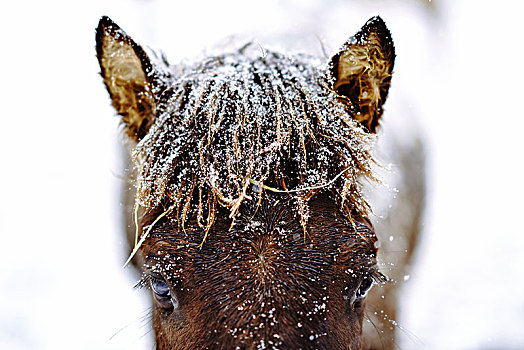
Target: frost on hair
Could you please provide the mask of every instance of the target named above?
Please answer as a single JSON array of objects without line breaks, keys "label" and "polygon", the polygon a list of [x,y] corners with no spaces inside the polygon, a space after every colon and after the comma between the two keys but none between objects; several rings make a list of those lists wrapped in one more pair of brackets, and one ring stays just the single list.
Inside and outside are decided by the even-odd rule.
[{"label": "frost on hair", "polygon": [[206,235],[213,225],[219,206],[227,208],[233,221],[243,201],[258,201],[266,191],[277,190],[287,192],[292,199],[305,231],[308,219],[308,200],[319,191],[332,193],[341,207],[348,215],[367,215],[369,208],[361,193],[359,181],[362,176],[373,178],[371,166],[374,162],[371,152],[374,139],[355,119],[350,101],[342,102],[334,89],[335,82],[327,66],[308,56],[290,56],[267,50],[262,55],[255,45],[247,45],[238,51],[211,58],[200,64],[175,68],[182,72],[163,93],[157,108],[157,118],[147,134],[138,144],[133,155],[138,172],[136,204],[147,209],[172,207],[177,214],[181,229],[189,218],[195,218]]}]

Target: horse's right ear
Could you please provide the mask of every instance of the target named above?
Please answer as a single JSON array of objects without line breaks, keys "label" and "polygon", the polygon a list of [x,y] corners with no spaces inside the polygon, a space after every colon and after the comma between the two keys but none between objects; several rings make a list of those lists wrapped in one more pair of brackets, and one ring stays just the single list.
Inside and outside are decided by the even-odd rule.
[{"label": "horse's right ear", "polygon": [[156,68],[142,47],[134,41],[115,23],[108,17],[104,16],[100,20],[96,33],[96,44],[97,56],[101,69],[101,73],[115,109],[121,115],[126,133],[132,139],[137,142],[144,137],[154,120],[157,101],[153,93],[160,77]]}]

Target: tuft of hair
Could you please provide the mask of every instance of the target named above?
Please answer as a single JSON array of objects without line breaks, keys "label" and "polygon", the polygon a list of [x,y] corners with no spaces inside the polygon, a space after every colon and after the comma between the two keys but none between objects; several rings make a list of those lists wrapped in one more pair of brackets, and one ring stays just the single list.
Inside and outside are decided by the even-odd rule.
[{"label": "tuft of hair", "polygon": [[[156,106],[157,117],[147,134],[138,143],[133,156],[138,171],[136,204],[147,209],[171,207],[175,209],[182,229],[189,218],[195,218],[207,237],[220,207],[226,207],[233,222],[243,202],[260,200],[265,192],[277,189],[286,192],[295,203],[296,212],[305,230],[308,219],[308,200],[319,191],[332,193],[340,206],[349,216],[358,215],[366,218],[369,208],[362,194],[360,182],[363,177],[373,179],[372,171],[374,135],[356,119],[357,109],[350,100],[341,101],[330,64],[321,64],[314,58],[303,55],[288,56],[272,50],[261,51],[257,45],[249,44],[234,52],[211,58],[200,64],[175,67],[181,73],[163,93]],[[366,97],[372,100],[379,98],[373,93]]]}]

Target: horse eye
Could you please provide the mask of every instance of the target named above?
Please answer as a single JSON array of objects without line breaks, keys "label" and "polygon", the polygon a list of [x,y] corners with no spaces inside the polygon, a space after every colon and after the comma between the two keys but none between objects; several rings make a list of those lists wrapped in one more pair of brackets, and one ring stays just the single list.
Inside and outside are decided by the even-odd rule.
[{"label": "horse eye", "polygon": [[373,285],[373,280],[369,277],[365,277],[361,283],[358,289],[356,290],[354,299],[356,301],[364,299]]},{"label": "horse eye", "polygon": [[344,296],[345,299],[350,301],[350,305],[354,308],[358,308],[361,304],[361,303],[366,297],[369,291],[373,285],[374,283],[373,279],[369,277],[364,277],[364,278],[357,289],[350,295],[348,295]]},{"label": "horse eye", "polygon": [[163,308],[178,308],[178,301],[176,297],[170,290],[168,285],[165,280],[160,277],[155,277],[151,276],[150,283],[151,289],[155,298]]}]

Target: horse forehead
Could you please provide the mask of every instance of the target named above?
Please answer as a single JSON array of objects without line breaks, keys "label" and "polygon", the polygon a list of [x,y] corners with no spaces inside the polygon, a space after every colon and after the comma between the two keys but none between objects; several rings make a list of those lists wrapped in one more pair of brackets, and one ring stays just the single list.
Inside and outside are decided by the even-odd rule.
[{"label": "horse forehead", "polygon": [[371,225],[367,222],[349,220],[346,216],[337,209],[336,204],[325,197],[321,197],[311,202],[311,214],[306,230],[301,224],[292,206],[287,203],[275,202],[263,200],[260,206],[244,207],[240,210],[242,214],[233,225],[230,220],[218,219],[204,243],[202,231],[198,226],[193,225],[184,230],[177,225],[176,221],[154,234],[150,242],[148,251],[159,258],[163,256],[166,260],[186,261],[186,265],[194,262],[206,265],[213,264],[217,261],[227,260],[240,262],[244,261],[251,262],[253,258],[260,259],[278,258],[282,262],[298,259],[307,263],[309,259],[324,263],[333,261],[335,257],[342,254],[343,258],[348,259],[376,253],[376,236]]},{"label": "horse forehead", "polygon": [[219,275],[231,270],[248,275],[255,274],[261,271],[296,271],[307,270],[311,272],[324,273],[326,269],[330,269],[330,273],[337,273],[332,269],[335,265],[344,268],[351,265],[356,265],[365,260],[370,266],[374,264],[374,255],[376,251],[374,244],[376,238],[372,230],[365,233],[351,230],[343,226],[333,227],[317,227],[305,232],[301,227],[290,229],[277,228],[268,230],[266,224],[256,220],[232,229],[214,230],[203,244],[199,246],[202,235],[197,232],[180,233],[167,238],[163,234],[155,235],[152,240],[157,242],[150,245],[147,255],[152,264],[157,264],[160,269],[175,269],[178,275],[187,273],[192,276],[199,275]]}]

